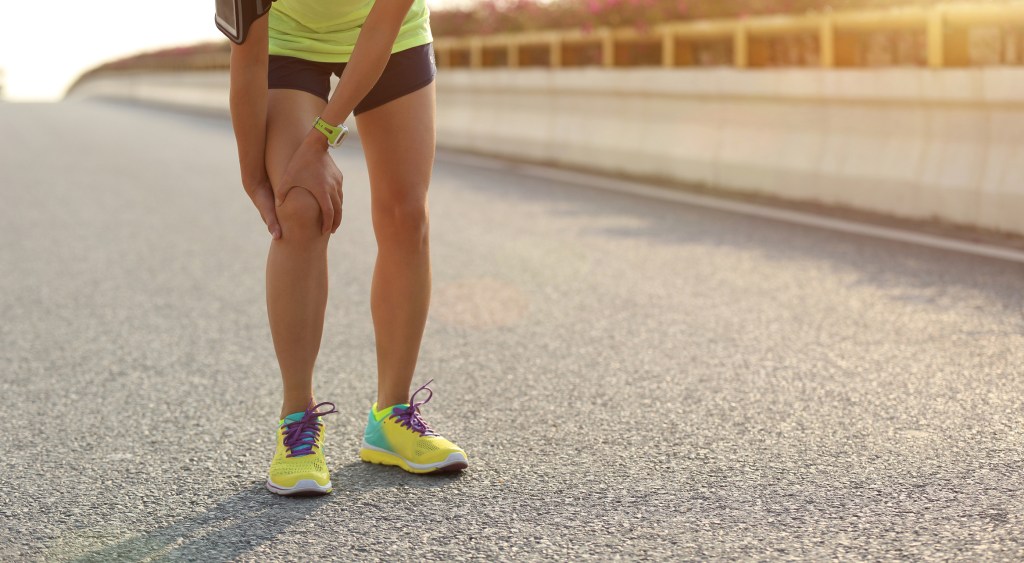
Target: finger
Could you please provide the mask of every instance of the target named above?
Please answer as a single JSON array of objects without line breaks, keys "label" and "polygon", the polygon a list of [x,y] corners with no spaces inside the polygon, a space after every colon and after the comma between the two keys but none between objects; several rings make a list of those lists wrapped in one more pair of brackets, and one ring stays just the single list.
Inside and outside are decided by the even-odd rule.
[{"label": "finger", "polygon": [[334,207],[330,197],[328,196],[326,188],[315,192],[314,195],[320,205],[322,212],[322,234],[327,234],[332,228],[334,216]]},{"label": "finger", "polygon": [[292,185],[282,182],[281,185],[286,186],[279,190],[276,190],[274,194],[275,202],[275,207],[281,205],[284,201],[288,192],[296,186]]},{"label": "finger", "polygon": [[280,238],[281,232],[280,226],[276,214],[276,206],[273,201],[274,201],[273,191],[268,189],[267,191],[261,192],[253,198],[253,202],[257,208],[261,218],[267,227],[268,231],[275,239]]},{"label": "finger", "polygon": [[273,239],[281,239],[281,229],[275,213],[273,210],[270,210],[266,221],[268,229]]},{"label": "finger", "polygon": [[334,234],[340,225],[342,217],[342,202],[340,194],[340,190],[331,190],[331,197],[334,208],[334,216],[331,231]]}]

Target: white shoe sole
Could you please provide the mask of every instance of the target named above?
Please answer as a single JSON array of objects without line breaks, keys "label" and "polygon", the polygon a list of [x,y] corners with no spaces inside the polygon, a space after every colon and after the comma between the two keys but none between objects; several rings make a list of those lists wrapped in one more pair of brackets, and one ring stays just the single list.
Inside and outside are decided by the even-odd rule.
[{"label": "white shoe sole", "polygon": [[333,487],[329,480],[326,485],[321,485],[313,480],[300,480],[292,487],[282,487],[273,483],[269,478],[266,482],[266,488],[276,494],[284,496],[303,495],[320,495],[332,493]]},{"label": "white shoe sole", "polygon": [[364,441],[359,453],[362,460],[368,462],[377,464],[398,466],[412,473],[427,473],[460,471],[468,467],[468,462],[464,454],[457,452],[451,453],[445,460],[430,464],[416,464],[395,453],[372,445]]}]

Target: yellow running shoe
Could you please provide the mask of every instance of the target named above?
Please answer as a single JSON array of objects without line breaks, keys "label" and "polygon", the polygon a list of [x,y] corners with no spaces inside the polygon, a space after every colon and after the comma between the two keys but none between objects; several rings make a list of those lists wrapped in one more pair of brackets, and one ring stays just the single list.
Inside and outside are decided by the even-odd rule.
[{"label": "yellow running shoe", "polygon": [[[328,494],[333,490],[323,453],[325,426],[320,417],[337,412],[333,403],[323,402],[313,406],[311,401],[305,412],[292,413],[280,421],[277,436],[277,447],[270,468],[266,486],[271,492],[281,495],[313,495]],[[316,410],[325,405],[330,405],[330,410],[322,411]]]},{"label": "yellow running shoe", "polygon": [[[468,467],[468,458],[463,450],[431,429],[420,415],[418,408],[432,399],[432,391],[427,387],[432,380],[416,390],[408,404],[395,405],[378,411],[376,403],[372,406],[360,451],[360,459],[371,463],[397,466],[409,472],[421,474],[428,473],[458,471]],[[420,403],[415,402],[416,395],[424,389],[430,394]]]}]

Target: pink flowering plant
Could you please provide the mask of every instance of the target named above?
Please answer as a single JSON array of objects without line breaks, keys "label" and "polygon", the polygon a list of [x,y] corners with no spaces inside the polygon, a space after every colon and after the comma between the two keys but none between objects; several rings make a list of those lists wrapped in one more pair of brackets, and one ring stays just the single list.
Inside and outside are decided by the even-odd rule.
[{"label": "pink flowering plant", "polygon": [[[691,19],[733,18],[759,15],[816,12],[831,10],[840,10],[938,4],[944,0],[661,0],[481,0],[469,8],[434,10],[431,14],[431,27],[438,37],[476,35],[546,29],[576,29],[589,30],[599,27],[634,27],[642,31],[658,23]],[[994,0],[999,3],[1012,0]]]}]

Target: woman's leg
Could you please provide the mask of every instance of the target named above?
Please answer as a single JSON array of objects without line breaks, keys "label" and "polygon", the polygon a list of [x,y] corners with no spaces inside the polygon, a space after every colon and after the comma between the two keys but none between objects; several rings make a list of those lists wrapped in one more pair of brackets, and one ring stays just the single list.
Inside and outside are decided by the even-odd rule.
[{"label": "woman's leg", "polygon": [[[285,199],[276,209],[283,236],[271,242],[266,269],[267,307],[271,332],[282,376],[284,390],[281,416],[304,410],[313,396],[312,383],[314,366],[321,342],[328,289],[327,262],[327,248],[330,234],[321,234],[321,212],[317,201],[309,191],[296,187],[287,192]],[[325,106],[325,102],[312,94],[296,90],[274,89],[269,92],[266,160],[268,173],[276,193],[281,188],[278,183],[293,155],[310,129],[310,125]]]},{"label": "woman's leg", "polygon": [[431,286],[428,235],[427,193],[435,154],[435,86],[433,82],[427,86],[359,115],[356,119],[361,142],[364,150],[370,179],[373,224],[378,245],[378,253],[371,289],[371,308],[375,331],[378,366],[378,408],[407,402],[428,311]]}]

